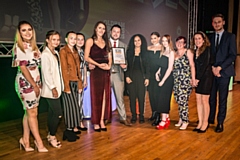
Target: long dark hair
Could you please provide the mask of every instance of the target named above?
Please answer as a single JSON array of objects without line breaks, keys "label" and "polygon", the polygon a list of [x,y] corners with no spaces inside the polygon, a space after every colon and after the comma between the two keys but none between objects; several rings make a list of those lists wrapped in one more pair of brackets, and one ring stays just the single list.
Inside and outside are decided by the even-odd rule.
[{"label": "long dark hair", "polygon": [[194,53],[195,48],[195,46],[196,48],[194,39],[195,35],[198,35],[196,34],[200,35],[201,35],[201,36],[204,41],[203,44],[199,49],[199,55],[203,53],[206,48],[210,46],[210,42],[208,38],[205,33],[202,32],[202,31],[198,31],[195,33],[194,34],[191,40],[190,44],[190,48],[193,53]]},{"label": "long dark hair", "polygon": [[140,54],[141,58],[143,55],[144,57],[147,50],[147,42],[144,36],[140,34],[136,34],[132,36],[129,42],[127,52],[127,56],[133,57],[135,53],[135,51],[134,38],[138,36],[141,40],[141,49]]},{"label": "long dark hair", "polygon": [[106,51],[109,52],[110,52],[110,48],[109,41],[107,33],[107,28],[106,24],[102,21],[99,21],[95,24],[92,37],[94,41],[95,40],[97,39],[96,28],[97,28],[99,24],[103,24],[105,28],[105,31],[102,37],[105,43],[106,47]]}]

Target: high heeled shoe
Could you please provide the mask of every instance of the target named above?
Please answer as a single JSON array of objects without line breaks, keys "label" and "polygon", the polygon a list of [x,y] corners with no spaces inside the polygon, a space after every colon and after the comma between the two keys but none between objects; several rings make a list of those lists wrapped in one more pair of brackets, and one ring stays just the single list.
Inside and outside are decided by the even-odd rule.
[{"label": "high heeled shoe", "polygon": [[167,128],[170,126],[170,118],[168,118],[170,117],[166,118]]},{"label": "high heeled shoe", "polygon": [[200,128],[197,128],[193,129],[193,132],[197,132],[201,129]]},{"label": "high heeled shoe", "polygon": [[60,148],[62,146],[60,141],[57,140],[55,136],[54,136],[52,139],[50,135],[47,136],[48,144],[50,144],[52,147],[56,148]]},{"label": "high heeled shoe", "polygon": [[22,146],[26,152],[29,152],[34,151],[34,148],[30,147],[26,148],[26,147],[23,141],[23,138],[20,138],[19,142],[20,146],[20,150],[22,150]]},{"label": "high heeled shoe", "polygon": [[189,123],[187,122],[188,123],[184,122],[186,123],[182,123],[181,128],[180,126],[179,130],[186,130]]},{"label": "high heeled shoe", "polygon": [[87,131],[87,129],[89,128],[85,127],[78,126],[77,128],[82,131]]},{"label": "high heeled shoe", "polygon": [[48,152],[48,151],[45,147],[41,148],[40,149],[35,139],[34,141],[35,147],[36,150],[37,148],[38,152]]},{"label": "high heeled shoe", "polygon": [[164,125],[160,125],[161,123],[160,121],[160,124],[156,126],[156,129],[160,130],[165,129],[167,129],[169,126],[167,122],[168,121],[161,121],[164,122]]},{"label": "high heeled shoe", "polygon": [[204,131],[203,129],[202,131],[200,128],[198,132],[197,130],[197,133],[205,133],[209,127],[209,123]]},{"label": "high heeled shoe", "polygon": [[177,124],[175,124],[176,127],[180,127],[182,124],[182,120],[180,118]]}]

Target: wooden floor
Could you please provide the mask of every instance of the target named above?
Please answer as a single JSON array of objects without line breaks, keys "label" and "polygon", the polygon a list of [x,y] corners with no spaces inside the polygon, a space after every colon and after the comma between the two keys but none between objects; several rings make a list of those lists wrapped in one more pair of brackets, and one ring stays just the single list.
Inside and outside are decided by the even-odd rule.
[{"label": "wooden floor", "polygon": [[[178,121],[178,109],[173,97],[170,116],[171,120],[171,124],[169,128],[164,130],[157,130],[146,120],[150,115],[150,108],[148,98],[147,99],[145,115],[146,123],[142,124],[137,123],[131,127],[127,127],[119,123],[118,113],[113,111],[113,116],[112,123],[107,126],[108,131],[99,133],[93,131],[90,120],[83,121],[90,129],[86,132],[82,132],[80,139],[75,142],[62,141],[62,147],[59,149],[53,148],[47,145],[46,137],[47,133],[46,120],[47,114],[43,113],[39,115],[40,134],[43,139],[46,146],[50,151],[47,153],[39,153],[36,151],[28,153],[22,150],[20,152],[18,141],[21,137],[22,133],[22,128],[21,119],[0,123],[0,159],[5,160],[9,159],[14,160],[44,159],[59,160],[93,160],[97,159],[102,160],[185,160],[199,159],[204,160],[240,160],[240,125],[239,121],[240,113],[240,84],[235,84],[232,91],[229,92],[227,117],[224,124],[224,132],[220,133],[214,133],[214,125],[210,126],[206,133],[199,134],[192,131],[196,125],[197,117],[195,97],[195,93],[193,92],[190,99],[190,124],[187,130],[181,131],[173,125]],[[58,139],[62,139],[62,134],[65,128],[62,120],[57,135]],[[129,102],[128,97],[125,98],[128,119],[130,119]],[[33,146],[33,138],[31,138],[31,146]]]}]

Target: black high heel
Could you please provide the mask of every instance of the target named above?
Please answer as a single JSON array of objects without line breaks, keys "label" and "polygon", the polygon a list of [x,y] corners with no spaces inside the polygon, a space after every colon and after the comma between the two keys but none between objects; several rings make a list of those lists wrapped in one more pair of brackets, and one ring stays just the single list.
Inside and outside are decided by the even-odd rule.
[{"label": "black high heel", "polygon": [[208,124],[205,130],[203,130],[199,129],[198,133],[205,133],[209,127],[209,124]]},{"label": "black high heel", "polygon": [[197,132],[201,129],[200,128],[197,128],[193,129],[193,132]]},{"label": "black high heel", "polygon": [[81,128],[83,127],[78,126],[77,128],[82,131],[87,131],[87,128],[85,127]]},{"label": "black high heel", "polygon": [[148,121],[152,121],[156,119],[157,113],[158,112],[154,111],[153,110],[152,115],[148,120]]},{"label": "black high heel", "polygon": [[156,126],[161,122],[160,118],[160,114],[157,114],[156,112],[156,118],[154,122],[153,121],[152,126]]}]

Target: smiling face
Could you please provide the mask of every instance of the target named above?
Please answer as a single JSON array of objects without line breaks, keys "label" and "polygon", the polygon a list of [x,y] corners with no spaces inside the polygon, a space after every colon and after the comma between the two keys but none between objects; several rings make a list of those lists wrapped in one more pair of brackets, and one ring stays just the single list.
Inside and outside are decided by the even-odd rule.
[{"label": "smiling face", "polygon": [[194,44],[198,47],[196,48],[201,48],[199,47],[203,46],[204,42],[204,40],[201,34],[197,34],[195,35],[194,36]]},{"label": "smiling face", "polygon": [[19,31],[21,36],[23,40],[23,41],[28,42],[32,39],[33,35],[33,31],[32,27],[28,24],[23,24],[20,26],[20,30]]},{"label": "smiling face", "polygon": [[77,35],[77,42],[76,43],[77,47],[81,47],[80,48],[84,45],[85,42],[84,37],[83,35]]},{"label": "smiling face", "polygon": [[117,27],[113,27],[110,33],[111,38],[114,40],[118,40],[120,38],[121,30],[121,29]]},{"label": "smiling face", "polygon": [[98,37],[102,37],[104,34],[106,29],[104,24],[100,23],[99,23],[95,30],[96,34]]},{"label": "smiling face", "polygon": [[222,31],[223,29],[224,24],[225,26],[225,22],[222,17],[215,17],[214,19],[213,17],[212,24],[212,25],[215,31],[218,32]]},{"label": "smiling face", "polygon": [[165,48],[169,47],[169,43],[167,38],[165,37],[163,37],[162,40],[162,44]]},{"label": "smiling face", "polygon": [[155,35],[151,35],[151,43],[154,45],[158,44],[160,40],[160,37],[159,37]]},{"label": "smiling face", "polygon": [[77,39],[77,35],[74,33],[69,33],[68,37],[66,39],[65,37],[65,41],[68,42],[66,43],[72,47],[76,44]]},{"label": "smiling face", "polygon": [[175,46],[176,44],[176,48],[179,49],[177,50],[185,48],[186,44],[184,43],[184,39],[178,39],[180,40],[176,41]]},{"label": "smiling face", "polygon": [[56,35],[51,35],[48,40],[47,38],[46,40],[48,44],[48,47],[52,49],[54,49],[59,46],[60,42],[60,38],[59,34],[54,34]]},{"label": "smiling face", "polygon": [[136,36],[134,39],[134,43],[135,47],[141,47],[141,40],[139,36]]}]

